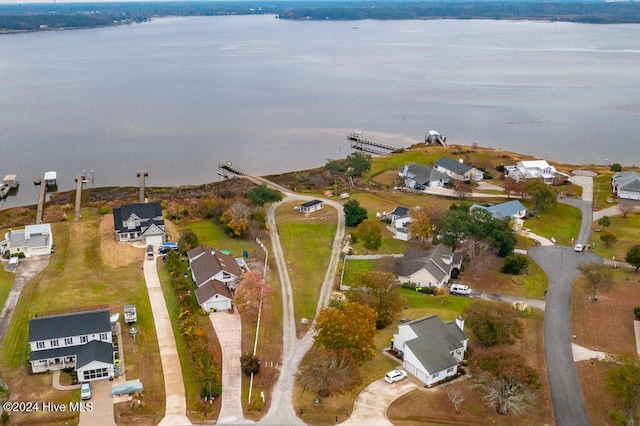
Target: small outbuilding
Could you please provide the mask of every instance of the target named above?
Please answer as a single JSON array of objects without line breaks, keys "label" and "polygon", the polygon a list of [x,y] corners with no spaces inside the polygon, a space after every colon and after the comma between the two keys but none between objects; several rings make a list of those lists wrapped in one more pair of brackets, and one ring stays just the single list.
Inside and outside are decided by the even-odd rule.
[{"label": "small outbuilding", "polygon": [[299,211],[299,212],[307,214],[312,213],[321,209],[324,207],[324,202],[321,200],[315,199],[302,204],[295,207],[295,210]]}]

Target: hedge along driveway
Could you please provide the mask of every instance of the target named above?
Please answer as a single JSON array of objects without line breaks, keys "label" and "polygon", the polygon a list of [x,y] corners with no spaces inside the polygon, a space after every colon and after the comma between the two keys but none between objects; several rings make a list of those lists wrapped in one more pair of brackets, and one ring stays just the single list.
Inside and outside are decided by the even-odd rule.
[{"label": "hedge along driveway", "polygon": [[337,227],[337,214],[335,209],[327,208],[308,215],[297,212],[293,208],[297,203],[287,203],[278,207],[276,211],[279,235],[284,255],[287,260],[287,265],[292,285],[296,323],[302,318],[306,318],[310,320],[314,318],[322,285],[332,252],[332,246]]}]

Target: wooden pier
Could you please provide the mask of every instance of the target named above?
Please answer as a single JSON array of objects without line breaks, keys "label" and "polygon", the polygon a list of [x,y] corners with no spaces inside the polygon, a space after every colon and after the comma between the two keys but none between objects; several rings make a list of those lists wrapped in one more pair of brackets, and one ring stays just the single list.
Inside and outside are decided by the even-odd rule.
[{"label": "wooden pier", "polygon": [[402,148],[380,142],[364,138],[361,131],[355,131],[348,134],[347,138],[350,142],[351,148],[354,149],[382,156],[390,155],[391,153]]},{"label": "wooden pier", "polygon": [[81,204],[82,187],[84,182],[84,176],[77,175],[75,179],[76,181],[76,196],[75,201],[74,218],[74,222],[78,222],[80,220],[81,214],[80,212]]},{"label": "wooden pier", "polygon": [[44,205],[46,194],[47,185],[41,184],[42,182],[39,178],[33,182],[40,185],[40,189],[37,207],[36,220],[36,224],[42,224],[43,213]]},{"label": "wooden pier", "polygon": [[[223,162],[219,162],[219,170],[224,170],[240,176],[249,176],[252,174],[247,171],[238,167],[233,165],[232,161],[225,161]],[[229,177],[229,175],[218,171],[218,175],[222,177]]]},{"label": "wooden pier", "polygon": [[139,180],[139,203],[144,203],[145,201],[144,191],[145,187],[145,180],[147,176],[148,178],[148,170],[137,170],[137,176]]}]

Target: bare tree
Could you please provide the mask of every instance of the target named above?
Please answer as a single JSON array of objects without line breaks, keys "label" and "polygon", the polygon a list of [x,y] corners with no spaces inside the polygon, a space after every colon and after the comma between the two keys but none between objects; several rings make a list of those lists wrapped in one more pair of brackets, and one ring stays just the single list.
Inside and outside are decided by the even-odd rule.
[{"label": "bare tree", "polygon": [[467,182],[463,182],[456,184],[455,191],[457,198],[461,201],[463,201],[471,195],[472,191],[471,184]]},{"label": "bare tree", "polygon": [[260,301],[269,296],[272,290],[269,284],[265,280],[261,273],[257,273],[249,272],[244,274],[241,281],[235,290],[234,295],[234,302],[237,307],[247,305],[255,309],[259,308]]},{"label": "bare tree", "polygon": [[480,378],[478,385],[484,393],[483,400],[487,405],[493,408],[500,414],[504,415],[510,412],[516,414],[523,414],[535,400],[535,395],[532,390],[517,377],[508,377],[488,378],[484,376]]},{"label": "bare tree", "polygon": [[348,390],[360,383],[362,379],[358,369],[353,360],[345,353],[336,354],[321,350],[317,350],[313,357],[309,357],[310,361],[309,363],[301,367],[296,376],[297,379],[302,386],[304,390],[309,389],[316,393],[318,396],[325,397]]},{"label": "bare tree", "polygon": [[450,400],[454,407],[456,415],[458,412],[459,414],[459,409],[462,404],[466,398],[465,396],[459,388],[452,388],[447,390],[447,394]]},{"label": "bare tree", "polygon": [[633,202],[626,200],[619,200],[618,207],[622,213],[623,214],[623,218],[626,218],[628,214],[632,212],[635,208],[635,204]]},{"label": "bare tree", "polygon": [[465,259],[467,262],[473,275],[474,280],[477,280],[480,272],[487,264],[490,260],[490,256],[487,255],[491,248],[490,243],[486,240],[482,240],[471,237],[464,242],[463,251],[465,255]]},{"label": "bare tree", "polygon": [[589,262],[578,265],[577,268],[585,279],[586,284],[593,290],[592,301],[597,301],[596,292],[598,288],[605,289],[611,284],[611,272],[603,263],[595,262]]},{"label": "bare tree", "polygon": [[509,199],[511,195],[511,193],[522,194],[522,191],[524,184],[523,182],[520,182],[515,179],[511,177],[506,177],[505,180],[504,185],[504,189],[506,194]]}]

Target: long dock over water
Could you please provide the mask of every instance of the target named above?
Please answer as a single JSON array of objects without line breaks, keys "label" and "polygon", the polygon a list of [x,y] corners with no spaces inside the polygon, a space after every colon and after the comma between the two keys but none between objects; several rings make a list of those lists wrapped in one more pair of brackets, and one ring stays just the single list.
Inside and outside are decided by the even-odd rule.
[{"label": "long dock over water", "polygon": [[364,138],[361,131],[355,131],[348,134],[347,138],[350,142],[351,148],[365,152],[383,156],[389,155],[393,152],[399,150],[401,148],[388,144]]},{"label": "long dock over water", "polygon": [[145,189],[145,180],[147,176],[148,178],[148,170],[137,170],[137,176],[139,180],[139,203],[144,203],[145,201],[145,197],[144,193]]},{"label": "long dock over water", "polygon": [[42,224],[42,223],[44,204],[46,196],[46,191],[47,185],[40,182],[40,189],[37,207],[36,220],[36,224]]}]

